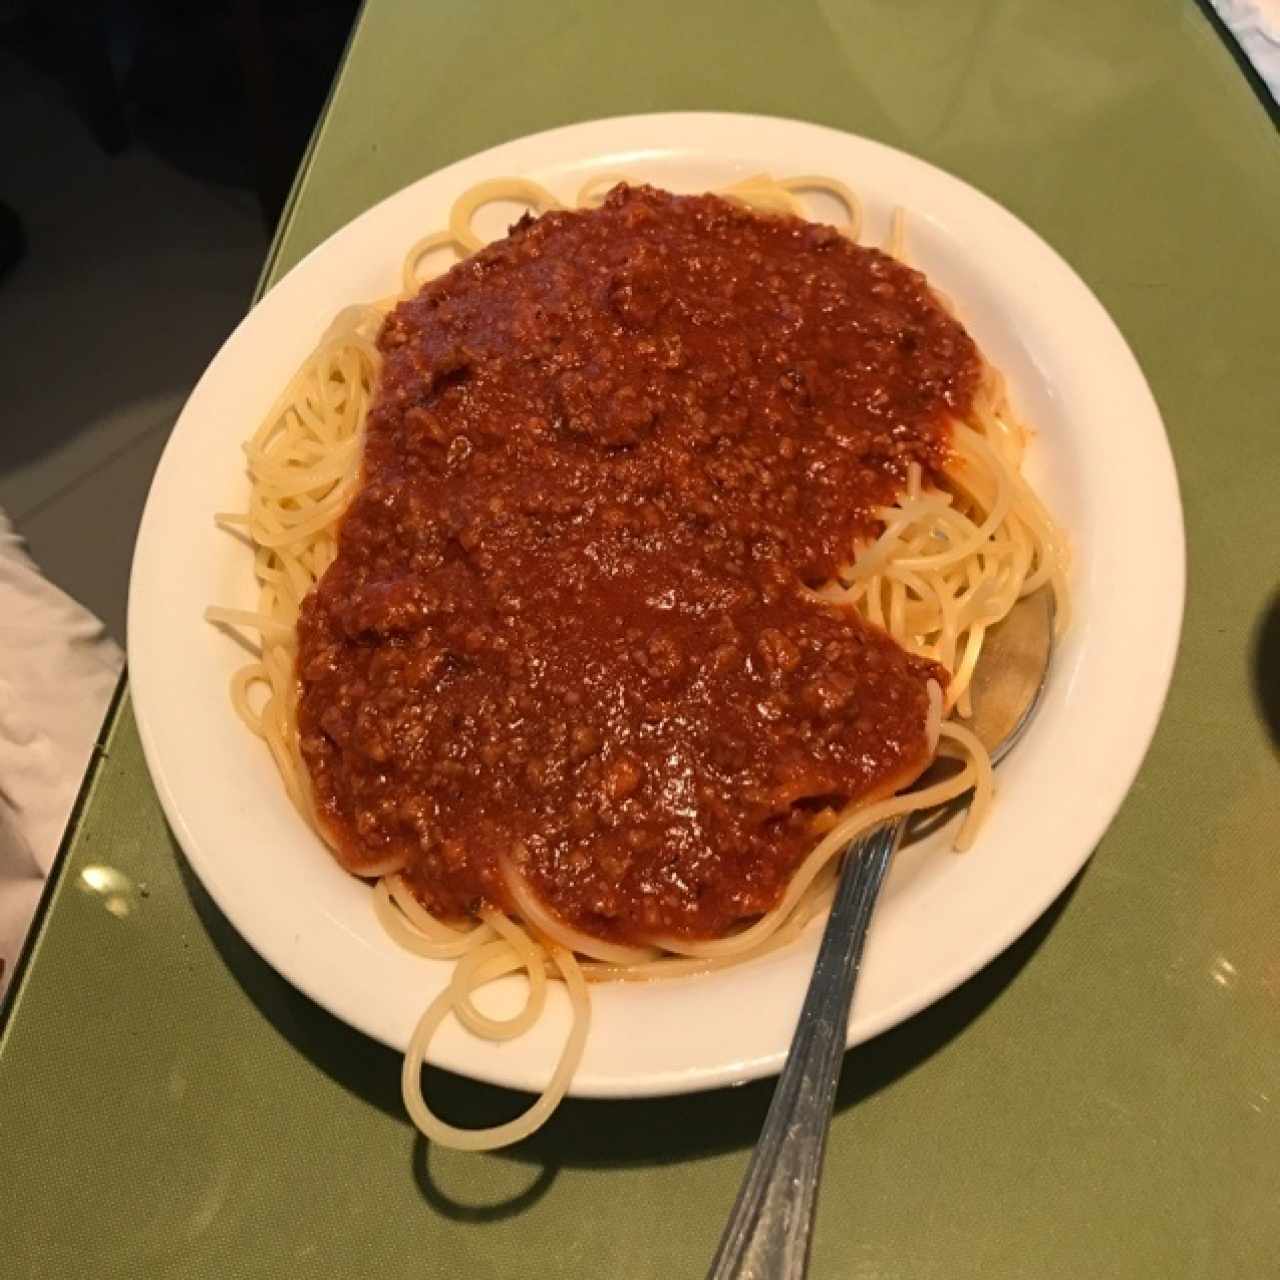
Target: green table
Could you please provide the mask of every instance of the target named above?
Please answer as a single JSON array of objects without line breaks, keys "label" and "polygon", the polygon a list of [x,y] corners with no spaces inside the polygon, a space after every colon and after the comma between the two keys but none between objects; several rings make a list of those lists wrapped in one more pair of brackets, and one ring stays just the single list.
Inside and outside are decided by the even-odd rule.
[{"label": "green table", "polygon": [[[370,203],[436,167],[503,139],[584,118],[661,109],[712,108],[802,117],[881,139],[958,173],[1035,225],[1077,268],[1128,334],[1161,403],[1181,472],[1190,541],[1190,595],[1180,660],[1164,721],[1134,789],[1085,873],[1024,939],[948,1000],[848,1057],[829,1152],[812,1272],[815,1277],[1264,1277],[1280,1269],[1280,817],[1274,700],[1280,681],[1276,495],[1280,493],[1280,334],[1275,296],[1280,250],[1280,152],[1272,121],[1202,9],[1170,0],[877,0],[739,4],[686,0],[672,7],[381,1],[367,4],[265,269],[267,282]],[[567,1104],[542,1134],[514,1151],[482,1156],[426,1149],[400,1113],[396,1056],[346,1029],[288,987],[243,944],[187,871],[151,792],[126,696],[112,714],[0,1040],[0,1275],[7,1277],[576,1277],[625,1280],[702,1276],[768,1101],[770,1084],[676,1100]],[[514,1109],[510,1096],[441,1077],[450,1111],[478,1121]],[[137,888],[115,899],[92,888],[103,865],[121,870]]]}]

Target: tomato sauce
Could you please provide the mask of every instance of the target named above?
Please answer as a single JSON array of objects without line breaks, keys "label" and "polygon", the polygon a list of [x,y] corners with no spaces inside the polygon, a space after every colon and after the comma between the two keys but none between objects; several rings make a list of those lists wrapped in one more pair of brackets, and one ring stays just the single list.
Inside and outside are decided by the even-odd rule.
[{"label": "tomato sauce", "polygon": [[511,909],[498,860],[511,858],[549,910],[576,927],[608,940],[716,936],[773,906],[814,840],[814,813],[897,790],[928,762],[926,681],[947,676],[847,610],[817,601],[806,588],[829,579],[879,527],[874,510],[900,493],[911,461],[935,477],[949,455],[949,420],[967,412],[980,375],[977,349],[917,272],[822,225],[754,214],[721,199],[618,186],[600,209],[531,217],[396,308],[379,336],[386,363],[368,424],[362,487],[340,526],[338,557],[304,605],[299,625],[300,740],[321,820],[345,866],[358,873],[395,859],[420,900],[447,919],[469,915],[484,903]]}]

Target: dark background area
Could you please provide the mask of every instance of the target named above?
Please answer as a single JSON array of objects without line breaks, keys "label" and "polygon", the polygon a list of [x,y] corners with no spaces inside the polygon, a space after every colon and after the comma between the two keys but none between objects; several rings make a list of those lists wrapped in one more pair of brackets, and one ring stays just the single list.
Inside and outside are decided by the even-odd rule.
[{"label": "dark background area", "polygon": [[16,400],[0,425],[0,503],[50,578],[98,613],[121,641],[133,539],[152,472],[186,393],[247,307],[269,239],[323,104],[358,9],[357,0],[122,0],[110,3],[40,3],[35,0],[0,0],[0,317],[0,350],[24,363]]}]

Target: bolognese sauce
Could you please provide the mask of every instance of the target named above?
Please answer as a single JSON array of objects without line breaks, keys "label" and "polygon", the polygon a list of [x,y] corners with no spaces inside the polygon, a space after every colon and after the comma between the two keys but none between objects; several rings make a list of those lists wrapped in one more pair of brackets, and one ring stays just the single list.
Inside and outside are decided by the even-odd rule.
[{"label": "bolognese sauce", "polygon": [[361,875],[400,869],[418,899],[446,920],[472,915],[485,904],[512,911],[504,863],[565,923],[609,941],[715,937],[772,907],[813,842],[823,813],[897,791],[927,764],[927,683],[947,673],[808,589],[830,579],[880,527],[875,511],[901,493],[911,462],[936,477],[949,456],[949,421],[968,411],[981,373],[976,347],[915,271],[822,225],[752,213],[720,198],[617,186],[599,209],[531,217],[394,309],[379,335],[384,367],[366,433],[362,485],[340,525],[337,557],[303,607],[298,629],[299,728],[318,819],[344,866]]}]

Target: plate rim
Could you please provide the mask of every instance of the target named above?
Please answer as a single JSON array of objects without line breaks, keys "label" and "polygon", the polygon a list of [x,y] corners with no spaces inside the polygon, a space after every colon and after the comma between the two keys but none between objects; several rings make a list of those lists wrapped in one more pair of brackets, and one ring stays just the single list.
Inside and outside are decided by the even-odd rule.
[{"label": "plate rim", "polygon": [[[155,720],[157,690],[151,680],[145,636],[149,586],[146,573],[169,455],[185,419],[238,335],[251,328],[258,309],[294,278],[315,271],[340,239],[362,222],[375,222],[388,206],[430,183],[442,183],[464,168],[503,164],[504,154],[530,147],[581,149],[584,162],[601,157],[587,153],[597,136],[646,133],[665,141],[652,152],[666,155],[707,153],[716,146],[697,135],[742,131],[735,144],[739,155],[749,153],[751,130],[796,130],[864,148],[894,166],[905,164],[935,181],[939,177],[979,199],[987,214],[1016,227],[1041,256],[1053,260],[1124,365],[1138,401],[1145,399],[1146,421],[1157,428],[1143,461],[1157,470],[1152,487],[1160,489],[1164,535],[1174,535],[1164,550],[1174,558],[1164,565],[1167,615],[1150,648],[1143,726],[1129,747],[1126,767],[1111,779],[1111,796],[1081,839],[1079,860],[1043,900],[1029,903],[973,949],[972,964],[961,964],[871,1016],[851,1018],[848,1045],[872,1038],[943,997],[1001,954],[1037,920],[1080,873],[1126,798],[1145,759],[1165,705],[1179,647],[1185,604],[1186,561],[1185,526],[1175,464],[1159,407],[1137,359],[1114,320],[1070,264],[1032,228],[981,189],[934,164],[870,138],[818,124],[781,117],[719,112],[665,112],[606,117],[519,137],[462,158],[404,185],[338,228],[296,262],[244,317],[210,362],[184,404],[148,494],[136,544],[128,604],[130,693],[147,766],[166,818],[190,867],[226,918],[257,954],[298,990],[354,1028],[399,1050],[404,1048],[361,1011],[336,1005],[313,974],[300,970],[283,949],[245,925],[235,905],[224,900],[216,867],[186,821],[181,798],[172,791]],[[775,1074],[785,1054],[785,1043],[771,1053],[631,1080],[607,1074],[576,1079],[570,1094],[587,1097],[640,1097],[697,1091]],[[534,1091],[549,1073],[551,1064],[472,1059],[434,1046],[428,1060],[452,1071],[501,1086]],[[561,162],[546,159],[534,168],[543,170]]]}]

